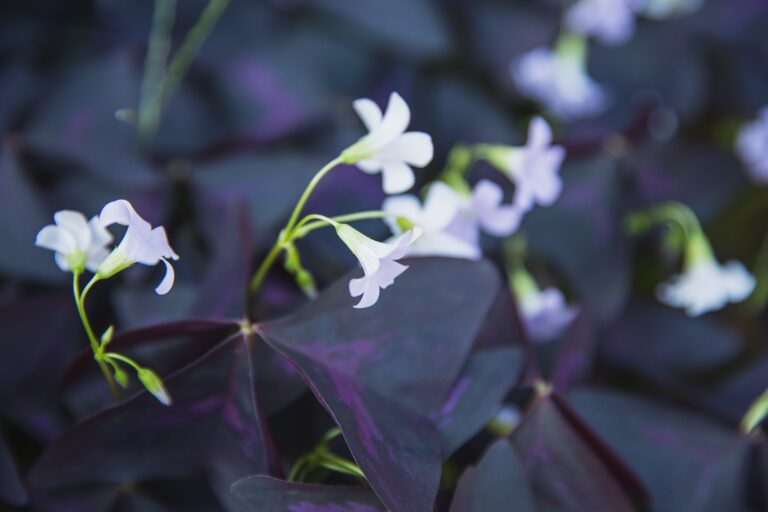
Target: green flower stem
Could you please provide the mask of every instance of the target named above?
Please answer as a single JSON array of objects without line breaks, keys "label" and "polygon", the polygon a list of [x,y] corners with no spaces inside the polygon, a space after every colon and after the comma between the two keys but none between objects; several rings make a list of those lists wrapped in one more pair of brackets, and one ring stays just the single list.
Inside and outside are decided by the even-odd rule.
[{"label": "green flower stem", "polygon": [[153,94],[146,104],[146,109],[151,112],[150,117],[154,124],[149,125],[144,133],[140,133],[142,139],[146,141],[156,132],[163,114],[181,82],[203,45],[210,35],[223,12],[231,0],[210,0],[208,4],[196,22],[171,60],[165,73],[155,88]]},{"label": "green flower stem", "polygon": [[137,371],[137,372],[144,369],[134,361],[127,357],[117,353],[109,352],[103,354],[104,358],[110,360],[117,360],[129,365]]},{"label": "green flower stem", "polygon": [[155,4],[152,24],[147,51],[144,64],[144,72],[140,92],[140,99],[137,123],[140,137],[144,143],[156,131],[160,117],[160,109],[155,98],[161,97],[156,94],[165,72],[171,45],[171,38],[175,16],[176,0],[155,0]]},{"label": "green flower stem", "polygon": [[121,401],[121,396],[118,388],[103,356],[101,346],[94,333],[87,316],[84,305],[84,299],[87,293],[93,285],[98,279],[96,276],[88,283],[81,294],[79,287],[79,282],[80,272],[73,272],[73,292],[79,316],[87,334],[95,359],[108,383],[110,390],[116,401]]},{"label": "green flower stem", "polygon": [[744,416],[740,424],[741,431],[745,434],[749,434],[768,415],[768,389],[766,389],[752,404],[747,412]]},{"label": "green flower stem", "polygon": [[292,241],[295,227],[301,213],[309,197],[323,177],[340,164],[342,163],[341,157],[337,157],[328,163],[316,173],[302,194],[290,217],[288,222],[282,231],[277,241],[260,265],[251,281],[248,294],[249,300],[252,295],[256,293],[262,284],[267,274],[286,245]]},{"label": "green flower stem", "polygon": [[[303,219],[296,226],[292,240],[296,240],[302,238],[311,232],[322,228],[339,224],[372,219],[395,218],[399,216],[383,211],[366,211],[356,213],[331,217],[327,217],[315,214],[309,215]],[[308,222],[313,220],[317,222]]]},{"label": "green flower stem", "polygon": [[328,450],[328,443],[337,437],[341,435],[341,429],[334,427],[324,434],[317,446],[311,451],[301,456],[295,463],[288,475],[288,481],[292,481],[303,482],[312,470],[321,467],[335,472],[349,475],[358,479],[363,483],[367,482],[365,475],[359,467],[354,463],[332,453]]}]

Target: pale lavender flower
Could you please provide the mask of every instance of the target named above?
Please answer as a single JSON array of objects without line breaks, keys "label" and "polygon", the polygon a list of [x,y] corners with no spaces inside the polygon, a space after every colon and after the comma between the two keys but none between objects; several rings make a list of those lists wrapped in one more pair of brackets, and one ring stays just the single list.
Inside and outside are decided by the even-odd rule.
[{"label": "pale lavender flower", "polygon": [[110,252],[106,248],[113,240],[110,233],[100,225],[96,216],[89,221],[80,211],[62,210],[54,214],[54,224],[48,225],[41,229],[37,235],[35,244],[40,247],[55,251],[55,262],[62,271],[82,272],[86,268],[94,273]]},{"label": "pale lavender flower", "polygon": [[736,149],[738,155],[747,168],[750,175],[756,182],[763,183],[768,183],[768,107],[764,107],[760,111],[757,119],[744,125],[737,136]]},{"label": "pale lavender flower", "polygon": [[635,30],[635,13],[632,7],[632,0],[579,0],[568,9],[565,16],[565,22],[568,28],[576,33],[593,37],[602,43],[608,45],[620,45],[630,40]]},{"label": "pale lavender flower", "polygon": [[[409,255],[422,256],[441,256],[472,259],[482,258],[482,252],[476,240],[471,240],[471,236],[464,232],[458,233],[448,230],[461,212],[464,199],[460,194],[443,182],[435,182],[430,186],[423,204],[417,196],[405,195],[389,197],[384,201],[383,210],[390,214],[403,218],[410,224],[417,226],[422,230],[421,236],[410,246]],[[386,221],[393,233],[398,234],[404,231],[401,221],[395,218],[388,218]]]},{"label": "pale lavender flower", "polygon": [[354,308],[368,308],[376,303],[382,290],[394,283],[395,278],[404,272],[408,267],[396,261],[404,257],[412,243],[419,238],[421,229],[417,227],[408,231],[390,242],[384,243],[373,240],[347,224],[341,224],[336,227],[336,231],[339,237],[357,258],[364,271],[364,277],[349,280],[349,291],[352,297],[362,296],[360,301]]},{"label": "pale lavender flower", "polygon": [[516,208],[524,212],[528,211],[536,204],[543,206],[550,206],[557,200],[562,190],[562,181],[559,175],[560,169],[565,156],[565,149],[561,146],[552,144],[552,130],[542,117],[535,117],[530,123],[527,142],[523,148],[511,148],[508,154],[506,173],[515,184],[515,189],[513,202]]},{"label": "pale lavender flower", "polygon": [[547,288],[543,290],[525,294],[519,298],[521,311],[528,334],[534,342],[543,343],[557,338],[571,323],[579,312],[576,307],[568,306],[560,290],[553,288]]},{"label": "pale lavender flower", "polygon": [[740,302],[750,295],[754,289],[756,282],[754,277],[739,261],[730,261],[721,266],[714,258],[707,257],[694,261],[685,269],[683,273],[672,278],[669,282],[660,284],[657,288],[658,299],[670,306],[683,308],[689,316],[698,316],[707,312],[720,309],[730,302]]},{"label": "pale lavender flower", "polygon": [[525,96],[542,104],[546,110],[565,120],[596,115],[603,111],[607,102],[606,94],[601,86],[592,80],[584,68],[584,63],[567,55],[561,55],[548,48],[539,47],[522,56],[513,63],[512,76],[519,91]]},{"label": "pale lavender flower", "polygon": [[422,132],[405,132],[410,122],[410,109],[399,93],[392,93],[384,115],[377,105],[369,99],[359,99],[354,102],[354,107],[369,132],[355,144],[343,152],[341,156],[345,163],[356,164],[360,169],[369,174],[382,173],[384,191],[388,194],[404,193],[414,185],[414,176],[411,166],[424,167],[433,159],[433,144],[430,135]]},{"label": "pale lavender flower", "polygon": [[175,277],[174,270],[168,259],[178,260],[179,256],[172,249],[169,244],[166,233],[163,227],[154,228],[137,213],[129,201],[123,200],[117,200],[107,204],[102,210],[99,219],[101,225],[105,228],[116,223],[128,228],[121,242],[100,265],[97,270],[97,275],[102,278],[108,278],[137,263],[150,266],[154,266],[162,261],[166,268],[165,276],[155,290],[160,295],[166,294],[172,288]]}]

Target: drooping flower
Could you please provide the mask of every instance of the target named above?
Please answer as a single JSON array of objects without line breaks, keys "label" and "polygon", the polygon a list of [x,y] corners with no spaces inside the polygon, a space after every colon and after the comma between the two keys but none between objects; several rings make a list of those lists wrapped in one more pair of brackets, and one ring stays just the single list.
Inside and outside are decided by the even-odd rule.
[{"label": "drooping flower", "polygon": [[113,241],[112,235],[102,227],[95,216],[89,221],[82,213],[70,210],[64,210],[54,213],[55,224],[49,225],[41,229],[37,235],[35,244],[40,247],[55,251],[55,261],[61,270],[79,273],[85,269],[94,272],[107,256],[109,252],[106,247]]},{"label": "drooping flower", "polygon": [[153,266],[162,261],[166,268],[165,276],[155,290],[160,295],[166,294],[172,288],[175,277],[174,270],[168,259],[178,260],[179,256],[172,249],[169,244],[166,233],[163,227],[154,228],[138,214],[129,202],[125,200],[117,200],[107,204],[102,210],[99,219],[100,224],[105,228],[116,223],[128,228],[121,242],[100,265],[97,270],[97,275],[102,278],[108,278],[137,263]]},{"label": "drooping flower", "polygon": [[565,23],[570,30],[586,36],[592,36],[602,43],[608,45],[619,45],[627,42],[633,36],[635,29],[635,14],[631,0],[579,0],[568,9],[565,16]]},{"label": "drooping flower", "polygon": [[371,99],[359,99],[354,102],[354,107],[369,132],[356,143],[344,151],[341,156],[344,163],[355,164],[363,171],[371,174],[382,173],[384,191],[388,194],[404,193],[414,185],[414,175],[411,166],[423,167],[429,164],[433,157],[433,143],[430,135],[422,132],[405,132],[410,122],[410,111],[408,106],[400,95],[394,92],[390,96],[387,108],[384,114]]},{"label": "drooping flower", "polygon": [[561,291],[552,287],[541,290],[526,269],[521,265],[517,265],[510,273],[510,285],[518,301],[523,322],[525,323],[526,330],[532,341],[539,343],[544,343],[556,339],[568,327],[578,314],[578,308],[568,305]]},{"label": "drooping flower", "polygon": [[720,309],[729,303],[740,302],[751,294],[755,286],[755,280],[742,263],[732,260],[721,266],[714,258],[700,260],[688,266],[683,273],[672,278],[669,282],[660,284],[657,288],[658,299],[670,306],[683,308],[689,316],[698,316],[707,312]]},{"label": "drooping flower", "polygon": [[360,301],[354,308],[368,308],[376,303],[382,290],[394,283],[395,278],[404,272],[408,267],[396,261],[404,257],[409,247],[420,236],[420,229],[416,227],[410,230],[388,243],[384,243],[373,240],[347,224],[339,224],[336,228],[337,234],[357,258],[365,272],[363,277],[350,280],[349,290],[352,297],[362,296]]},{"label": "drooping flower", "polygon": [[756,182],[763,183],[768,183],[768,107],[764,107],[760,111],[757,119],[744,125],[737,136],[736,149],[738,155],[747,168],[750,175]]},{"label": "drooping flower", "polygon": [[597,115],[606,108],[607,98],[604,89],[588,75],[585,69],[585,63],[579,58],[556,52],[543,46],[532,50],[515,61],[512,67],[512,75],[515,83],[521,94],[542,104],[544,108],[559,118],[566,120]]},{"label": "drooping flower", "polygon": [[454,225],[453,233],[449,229],[461,211],[463,198],[460,194],[443,182],[435,182],[430,186],[423,204],[417,196],[407,195],[388,197],[383,204],[383,211],[398,217],[385,219],[393,233],[401,234],[413,225],[421,228],[422,234],[410,247],[409,255],[420,256],[441,256],[472,259],[482,258],[482,253],[476,239],[472,241],[468,235]]},{"label": "drooping flower", "polygon": [[755,279],[740,262],[733,260],[721,266],[717,261],[708,240],[697,222],[694,226],[690,227],[684,250],[684,263],[683,273],[658,286],[656,291],[659,300],[671,306],[683,308],[689,316],[698,316],[704,313],[723,308],[726,304],[742,301],[752,293],[756,284]]}]

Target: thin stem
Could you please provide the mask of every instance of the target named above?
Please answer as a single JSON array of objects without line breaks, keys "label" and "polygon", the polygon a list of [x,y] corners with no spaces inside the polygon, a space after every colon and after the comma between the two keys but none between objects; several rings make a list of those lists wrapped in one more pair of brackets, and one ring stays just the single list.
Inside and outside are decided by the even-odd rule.
[{"label": "thin stem", "polygon": [[73,291],[78,312],[82,323],[88,336],[91,347],[94,354],[94,358],[98,364],[108,383],[110,390],[117,402],[121,401],[121,396],[113,377],[107,365],[104,361],[102,356],[100,344],[95,336],[84,308],[84,298],[91,286],[98,280],[95,276],[88,284],[81,294],[79,288],[79,281],[80,273],[73,273]]},{"label": "thin stem", "polygon": [[125,363],[132,367],[137,371],[144,369],[132,360],[117,353],[109,352],[103,354],[104,357],[111,360],[117,360]]},{"label": "thin stem", "polygon": [[[152,129],[157,130],[161,118],[175,92],[201,48],[210,35],[223,12],[231,0],[210,0],[200,17],[187,35],[181,46],[174,55],[167,69],[146,107],[156,113],[157,123]],[[153,136],[153,132],[146,135]]]},{"label": "thin stem", "polygon": [[138,117],[138,130],[141,141],[146,142],[156,132],[160,119],[160,109],[155,98],[159,98],[159,87],[165,72],[171,44],[171,37],[175,16],[176,0],[155,0],[155,6],[152,25],[144,67],[144,72],[140,92],[140,97]]},{"label": "thin stem", "polygon": [[[339,224],[372,219],[397,218],[398,215],[383,211],[366,211],[357,213],[330,217],[319,216],[315,214],[309,215],[300,221],[294,229],[294,235],[291,239],[296,240],[301,238],[313,231],[324,227],[333,226]],[[307,222],[318,218],[317,222]]]},{"label": "thin stem", "polygon": [[314,176],[302,194],[287,223],[284,231],[289,234],[298,220],[299,217],[307,201],[319,182],[321,181],[326,174],[342,163],[342,158],[339,156],[328,163]]},{"label": "thin stem", "polygon": [[272,248],[260,265],[251,282],[250,287],[250,295],[255,294],[262,284],[267,274],[284,247],[283,240],[279,240]]}]

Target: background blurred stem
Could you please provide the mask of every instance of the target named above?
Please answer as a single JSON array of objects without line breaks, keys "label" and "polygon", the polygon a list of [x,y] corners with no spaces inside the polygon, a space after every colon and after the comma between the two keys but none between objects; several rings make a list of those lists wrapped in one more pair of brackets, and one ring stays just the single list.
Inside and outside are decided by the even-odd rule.
[{"label": "background blurred stem", "polygon": [[165,72],[168,59],[170,53],[171,39],[175,16],[176,0],[155,0],[155,5],[153,19],[144,66],[143,80],[141,86],[138,119],[138,131],[143,144],[155,131],[159,124],[160,110],[155,104],[154,97]]},{"label": "background blurred stem", "polygon": [[[210,0],[208,4],[172,58],[166,70],[155,87],[142,109],[146,112],[139,112],[139,118],[144,117],[148,119],[146,126],[139,123],[139,136],[142,143],[146,143],[156,134],[163,116],[171,99],[203,45],[210,35],[223,12],[231,0]],[[160,29],[160,25],[153,24],[153,31],[150,41],[150,47],[155,36],[155,28]],[[175,0],[156,0],[160,3],[169,3],[175,6]],[[157,17],[159,7],[154,11]],[[147,60],[151,60],[149,54]]]}]

